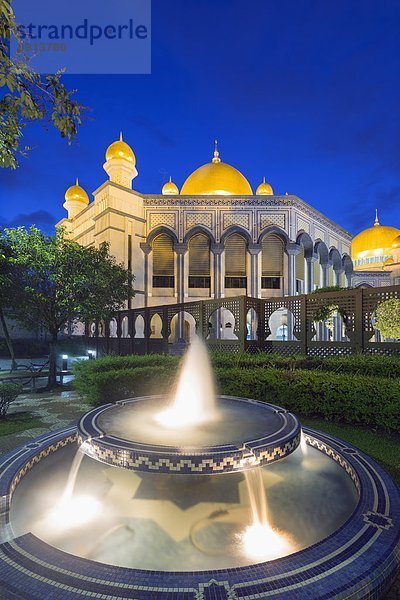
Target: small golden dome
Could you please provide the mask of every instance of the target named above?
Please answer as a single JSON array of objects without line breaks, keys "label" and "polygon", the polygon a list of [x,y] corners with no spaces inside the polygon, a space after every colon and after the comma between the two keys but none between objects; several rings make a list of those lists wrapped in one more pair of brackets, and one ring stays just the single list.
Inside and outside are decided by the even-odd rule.
[{"label": "small golden dome", "polygon": [[172,178],[170,177],[169,182],[165,183],[162,189],[162,194],[165,195],[177,195],[180,193],[179,192],[178,188],[174,182],[172,182]]},{"label": "small golden dome", "polygon": [[258,187],[256,191],[256,195],[273,195],[273,190],[271,185],[267,183],[265,177],[264,177],[262,182]]},{"label": "small golden dome", "polygon": [[200,167],[190,174],[183,185],[181,192],[182,195],[254,195],[249,183],[242,173],[230,165],[221,161],[217,147],[217,141],[212,162],[206,164]]},{"label": "small golden dome", "polygon": [[398,235],[394,240],[392,244],[392,247],[395,248],[400,248],[400,235]]},{"label": "small golden dome", "polygon": [[67,202],[74,201],[78,201],[83,203],[88,206],[89,202],[89,198],[86,192],[79,184],[78,177],[76,180],[76,184],[69,187],[65,193],[65,201]]},{"label": "small golden dome", "polygon": [[128,161],[134,165],[136,164],[136,158],[132,149],[127,143],[123,141],[122,133],[121,131],[119,140],[114,142],[107,148],[106,155],[106,161],[113,159],[122,159]]}]

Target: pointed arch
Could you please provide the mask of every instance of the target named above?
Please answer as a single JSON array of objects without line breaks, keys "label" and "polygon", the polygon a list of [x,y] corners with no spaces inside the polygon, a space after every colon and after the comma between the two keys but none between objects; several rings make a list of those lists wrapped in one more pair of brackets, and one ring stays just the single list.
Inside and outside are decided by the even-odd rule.
[{"label": "pointed arch", "polygon": [[215,242],[215,238],[211,231],[206,227],[202,225],[196,225],[186,232],[185,236],[184,237],[184,243],[188,243],[192,237],[199,233],[203,233],[205,235],[210,238],[210,243],[214,244]]},{"label": "pointed arch", "polygon": [[273,234],[281,238],[284,243],[285,247],[285,251],[286,249],[286,245],[290,242],[289,238],[287,234],[284,230],[279,227],[275,225],[271,225],[263,229],[259,236],[258,240],[258,244],[261,244],[264,238],[269,235]]},{"label": "pointed arch", "polygon": [[342,257],[342,265],[345,271],[345,274],[348,275],[352,273],[354,269],[353,266],[353,262],[350,256],[346,253],[344,253]]},{"label": "pointed arch", "polygon": [[232,235],[234,234],[238,234],[244,237],[246,241],[247,245],[248,244],[252,243],[252,239],[250,233],[244,228],[238,225],[232,225],[225,231],[221,237],[221,243],[224,244],[227,239]]},{"label": "pointed arch", "polygon": [[315,244],[314,245],[314,253],[316,253],[319,257],[319,263],[324,266],[328,265],[329,261],[329,252],[328,248],[325,243],[321,240],[316,240]]},{"label": "pointed arch", "polygon": [[176,234],[175,231],[167,226],[159,226],[152,230],[148,235],[146,240],[148,244],[152,245],[153,240],[158,236],[158,235],[163,234],[169,235],[172,239],[174,244],[178,244],[179,242]]},{"label": "pointed arch", "polygon": [[342,267],[342,260],[339,251],[334,247],[332,247],[329,252],[329,260],[332,265],[334,270],[336,271],[340,271]]},{"label": "pointed arch", "polygon": [[298,234],[296,239],[296,243],[304,248],[304,254],[305,258],[309,258],[312,256],[314,248],[313,249],[313,244],[312,240],[310,236],[307,232],[301,231]]}]

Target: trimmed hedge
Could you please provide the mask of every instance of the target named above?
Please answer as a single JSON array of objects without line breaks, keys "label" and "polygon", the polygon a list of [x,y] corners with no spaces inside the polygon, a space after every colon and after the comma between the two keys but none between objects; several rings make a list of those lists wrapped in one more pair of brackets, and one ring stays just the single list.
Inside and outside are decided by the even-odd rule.
[{"label": "trimmed hedge", "polygon": [[[382,357],[343,357],[323,361],[298,357],[294,360],[264,355],[249,355],[217,354],[212,357],[219,393],[253,398],[280,405],[304,417],[316,417],[331,421],[379,427],[395,432],[400,430],[400,380],[394,377],[394,365],[399,363],[383,357],[390,363],[383,378],[378,367]],[[83,361],[75,366],[75,388],[93,404],[99,405],[134,396],[165,393],[171,388],[179,362],[179,358],[159,355],[121,357],[111,356],[93,361]],[[317,366],[313,371],[310,366]]]},{"label": "trimmed hedge", "polygon": [[[260,352],[255,354],[241,353],[216,352],[211,354],[211,360],[214,368],[237,368],[241,369],[256,368],[266,369],[271,368],[290,371],[297,370],[324,371],[341,373],[367,375],[375,377],[384,377],[397,378],[400,374],[400,357],[394,356],[390,357],[378,355],[356,355],[327,358],[311,357],[300,355],[288,357]],[[147,355],[139,355],[119,356],[111,355],[92,361],[82,361],[73,369],[78,376],[82,367],[83,373],[100,372],[107,370],[126,369],[150,366],[154,365],[175,368],[180,361],[180,357],[164,355],[151,354]]]},{"label": "trimmed hedge", "polygon": [[315,372],[300,370],[289,372],[283,372],[276,369],[247,369],[239,371],[235,369],[216,369],[216,376],[220,393],[248,397],[280,405],[302,416],[317,418],[339,423],[359,424],[386,429],[396,432],[400,431],[400,381],[391,378],[387,378],[324,372]]},{"label": "trimmed hedge", "polygon": [[391,356],[358,354],[347,356],[341,356],[328,358],[312,357],[301,355],[295,355],[288,357],[260,352],[255,354],[241,353],[237,354],[229,353],[212,353],[212,363],[215,368],[221,367],[230,368],[234,367],[243,369],[256,367],[263,368],[275,368],[281,370],[313,370],[353,374],[367,375],[375,377],[384,377],[397,378],[400,374],[400,356]]}]

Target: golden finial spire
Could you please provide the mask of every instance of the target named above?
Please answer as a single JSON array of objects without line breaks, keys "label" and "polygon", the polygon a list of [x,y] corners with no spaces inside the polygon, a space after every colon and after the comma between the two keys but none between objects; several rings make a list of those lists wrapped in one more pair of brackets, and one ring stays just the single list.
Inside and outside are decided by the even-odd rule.
[{"label": "golden finial spire", "polygon": [[375,218],[374,226],[378,226],[380,225],[378,215],[378,209],[376,209],[376,213]]},{"label": "golden finial spire", "polygon": [[76,186],[79,186],[79,181],[77,176],[76,181]]},{"label": "golden finial spire", "polygon": [[221,159],[219,157],[218,144],[218,140],[215,140],[215,145],[214,156],[212,160],[212,163],[220,163],[221,161]]},{"label": "golden finial spire", "polygon": [[123,135],[121,130],[120,133],[119,141],[123,141]]}]

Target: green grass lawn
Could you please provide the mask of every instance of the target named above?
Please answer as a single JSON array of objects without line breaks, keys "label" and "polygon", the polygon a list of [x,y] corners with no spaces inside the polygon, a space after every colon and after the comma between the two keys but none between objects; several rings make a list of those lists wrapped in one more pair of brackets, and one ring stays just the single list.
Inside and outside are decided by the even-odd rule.
[{"label": "green grass lawn", "polygon": [[359,427],[348,425],[331,423],[326,421],[307,418],[300,418],[302,424],[322,431],[347,441],[356,446],[380,463],[383,468],[386,469],[396,482],[400,485],[400,435],[392,434],[387,434],[363,427]]},{"label": "green grass lawn", "polygon": [[0,436],[3,436],[18,433],[29,429],[43,427],[43,423],[40,419],[24,414],[16,413],[9,416],[5,419],[0,420]]}]

